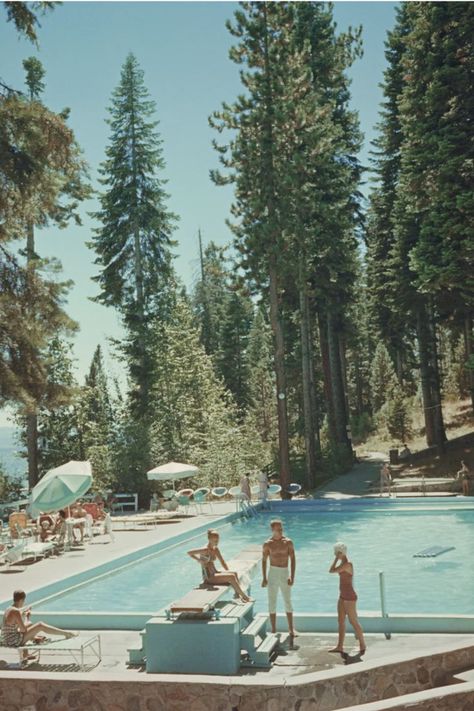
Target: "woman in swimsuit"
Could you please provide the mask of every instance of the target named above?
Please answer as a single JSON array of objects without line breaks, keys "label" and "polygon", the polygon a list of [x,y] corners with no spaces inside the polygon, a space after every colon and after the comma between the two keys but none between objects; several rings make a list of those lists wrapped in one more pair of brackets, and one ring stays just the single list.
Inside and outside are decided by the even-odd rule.
[{"label": "woman in swimsuit", "polygon": [[[78,635],[74,632],[70,632],[39,622],[33,624],[29,622],[31,608],[22,609],[26,598],[25,592],[18,590],[13,593],[13,605],[6,609],[3,615],[0,638],[3,645],[7,647],[20,647],[33,640],[40,633],[52,635],[61,635],[68,639]],[[23,655],[24,659],[34,658],[25,650]]]},{"label": "woman in swimsuit", "polygon": [[[228,584],[232,586],[236,593],[243,601],[248,602],[252,600],[244,591],[240,585],[237,573],[228,570],[228,566],[222,556],[218,547],[219,541],[219,533],[215,530],[211,528],[208,532],[208,544],[205,548],[188,551],[188,555],[200,563],[202,567],[204,582],[215,585],[219,585]],[[214,561],[218,559],[226,572],[217,571]]]},{"label": "woman in swimsuit", "polygon": [[343,653],[344,640],[345,636],[345,618],[348,617],[349,621],[353,628],[360,646],[360,655],[364,654],[366,650],[366,646],[362,628],[358,620],[356,608],[357,596],[353,587],[353,564],[347,559],[347,549],[344,543],[336,543],[334,548],[335,558],[329,570],[330,573],[335,573],[339,574],[340,591],[337,608],[338,616],[338,642],[336,647],[329,651]]}]

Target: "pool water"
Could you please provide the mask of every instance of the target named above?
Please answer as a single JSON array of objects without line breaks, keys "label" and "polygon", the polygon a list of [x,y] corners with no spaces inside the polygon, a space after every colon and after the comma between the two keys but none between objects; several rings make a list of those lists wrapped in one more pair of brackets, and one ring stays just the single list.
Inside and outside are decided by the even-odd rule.
[{"label": "pool water", "polygon": [[[379,570],[385,573],[387,608],[388,613],[427,613],[474,614],[474,596],[472,590],[474,575],[474,509],[452,510],[370,510],[350,506],[335,510],[318,509],[277,515],[283,521],[285,533],[294,541],[297,559],[296,578],[293,594],[294,612],[334,612],[338,596],[338,576],[327,573],[333,559],[332,546],[338,540],[345,542],[355,570],[354,585],[359,597],[358,608],[365,611],[380,611]],[[125,567],[37,605],[37,609],[61,612],[70,611],[146,612],[159,610],[186,593],[194,585],[200,582],[200,566],[185,553],[188,549],[205,546],[205,535]],[[224,558],[229,559],[250,544],[264,542],[270,533],[270,521],[274,514],[259,513],[254,519],[237,521],[222,527],[220,548]],[[256,611],[266,610],[266,591],[260,587],[261,575],[259,569],[252,582],[252,594],[256,599]],[[454,546],[454,550],[432,559],[414,558],[415,553],[433,545]]]}]

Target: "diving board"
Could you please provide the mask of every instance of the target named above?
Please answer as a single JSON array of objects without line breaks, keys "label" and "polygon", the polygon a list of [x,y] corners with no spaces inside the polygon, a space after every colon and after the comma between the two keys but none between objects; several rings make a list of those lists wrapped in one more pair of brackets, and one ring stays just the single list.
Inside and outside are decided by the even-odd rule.
[{"label": "diving board", "polygon": [[450,551],[455,550],[455,546],[431,546],[413,555],[413,557],[428,558],[433,558]]}]

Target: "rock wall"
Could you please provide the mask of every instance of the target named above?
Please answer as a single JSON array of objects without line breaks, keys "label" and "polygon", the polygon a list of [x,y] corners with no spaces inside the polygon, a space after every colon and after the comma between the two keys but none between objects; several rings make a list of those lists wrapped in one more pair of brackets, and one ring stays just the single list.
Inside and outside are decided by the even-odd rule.
[{"label": "rock wall", "polygon": [[[450,683],[452,674],[474,666],[474,647],[465,648],[408,660],[400,658],[382,666],[369,665],[352,673],[347,669],[330,673],[309,674],[286,679],[281,685],[257,683],[252,677],[220,679],[209,683],[199,682],[199,676],[194,682],[189,675],[177,681],[146,674],[141,682],[133,678],[123,681],[94,672],[89,674],[45,674],[24,671],[0,673],[0,711],[332,711],[354,705],[388,699]],[[467,698],[465,706],[443,706],[444,700],[433,706],[419,707],[431,711],[444,711],[452,708],[461,711],[474,711],[474,701]],[[409,707],[397,706],[397,710]]]}]

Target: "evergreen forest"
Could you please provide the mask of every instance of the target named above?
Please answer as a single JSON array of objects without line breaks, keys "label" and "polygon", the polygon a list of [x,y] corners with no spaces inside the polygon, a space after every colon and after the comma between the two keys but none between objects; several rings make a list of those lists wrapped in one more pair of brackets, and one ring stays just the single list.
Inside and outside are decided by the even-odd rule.
[{"label": "evergreen forest", "polygon": [[[407,2],[397,5],[395,24],[386,37],[382,103],[369,166],[361,163],[362,132],[352,104],[349,71],[363,53],[362,28],[337,29],[330,2],[242,2],[226,26],[233,43],[228,59],[240,70],[241,91],[209,109],[215,160],[208,172],[218,199],[222,185],[231,185],[233,197],[228,223],[234,238],[226,244],[210,239],[195,226],[199,272],[193,284],[183,284],[173,264],[180,247],[174,235],[180,218],[168,205],[174,186],[168,181],[156,97],[151,95],[136,52],[119,58],[120,80],[104,99],[103,114],[109,124],[97,190],[66,110],[58,113],[43,103],[46,70],[35,56],[24,61],[24,85],[0,84],[0,405],[14,411],[30,487],[49,469],[72,459],[92,461],[95,488],[149,494],[146,470],[170,460],[198,465],[200,485],[233,486],[246,471],[265,470],[284,486],[297,480],[309,491],[328,478],[351,469],[356,448],[375,432],[395,447],[421,432],[426,446],[442,449],[447,439],[446,403],[463,399],[474,408],[474,50],[474,4],[469,2]],[[89,296],[120,318],[124,337],[109,344],[123,379],[109,373],[101,344],[96,345],[86,378],[79,383],[74,371],[74,338],[79,326],[68,313],[70,286],[57,260],[42,257],[41,234],[52,225],[71,231],[80,221],[79,206],[94,195],[96,200],[88,246],[96,269]],[[63,9],[50,2],[2,2],[0,22],[9,22],[8,30],[37,44],[38,26]],[[371,182],[368,199],[361,192],[366,182]]]}]

